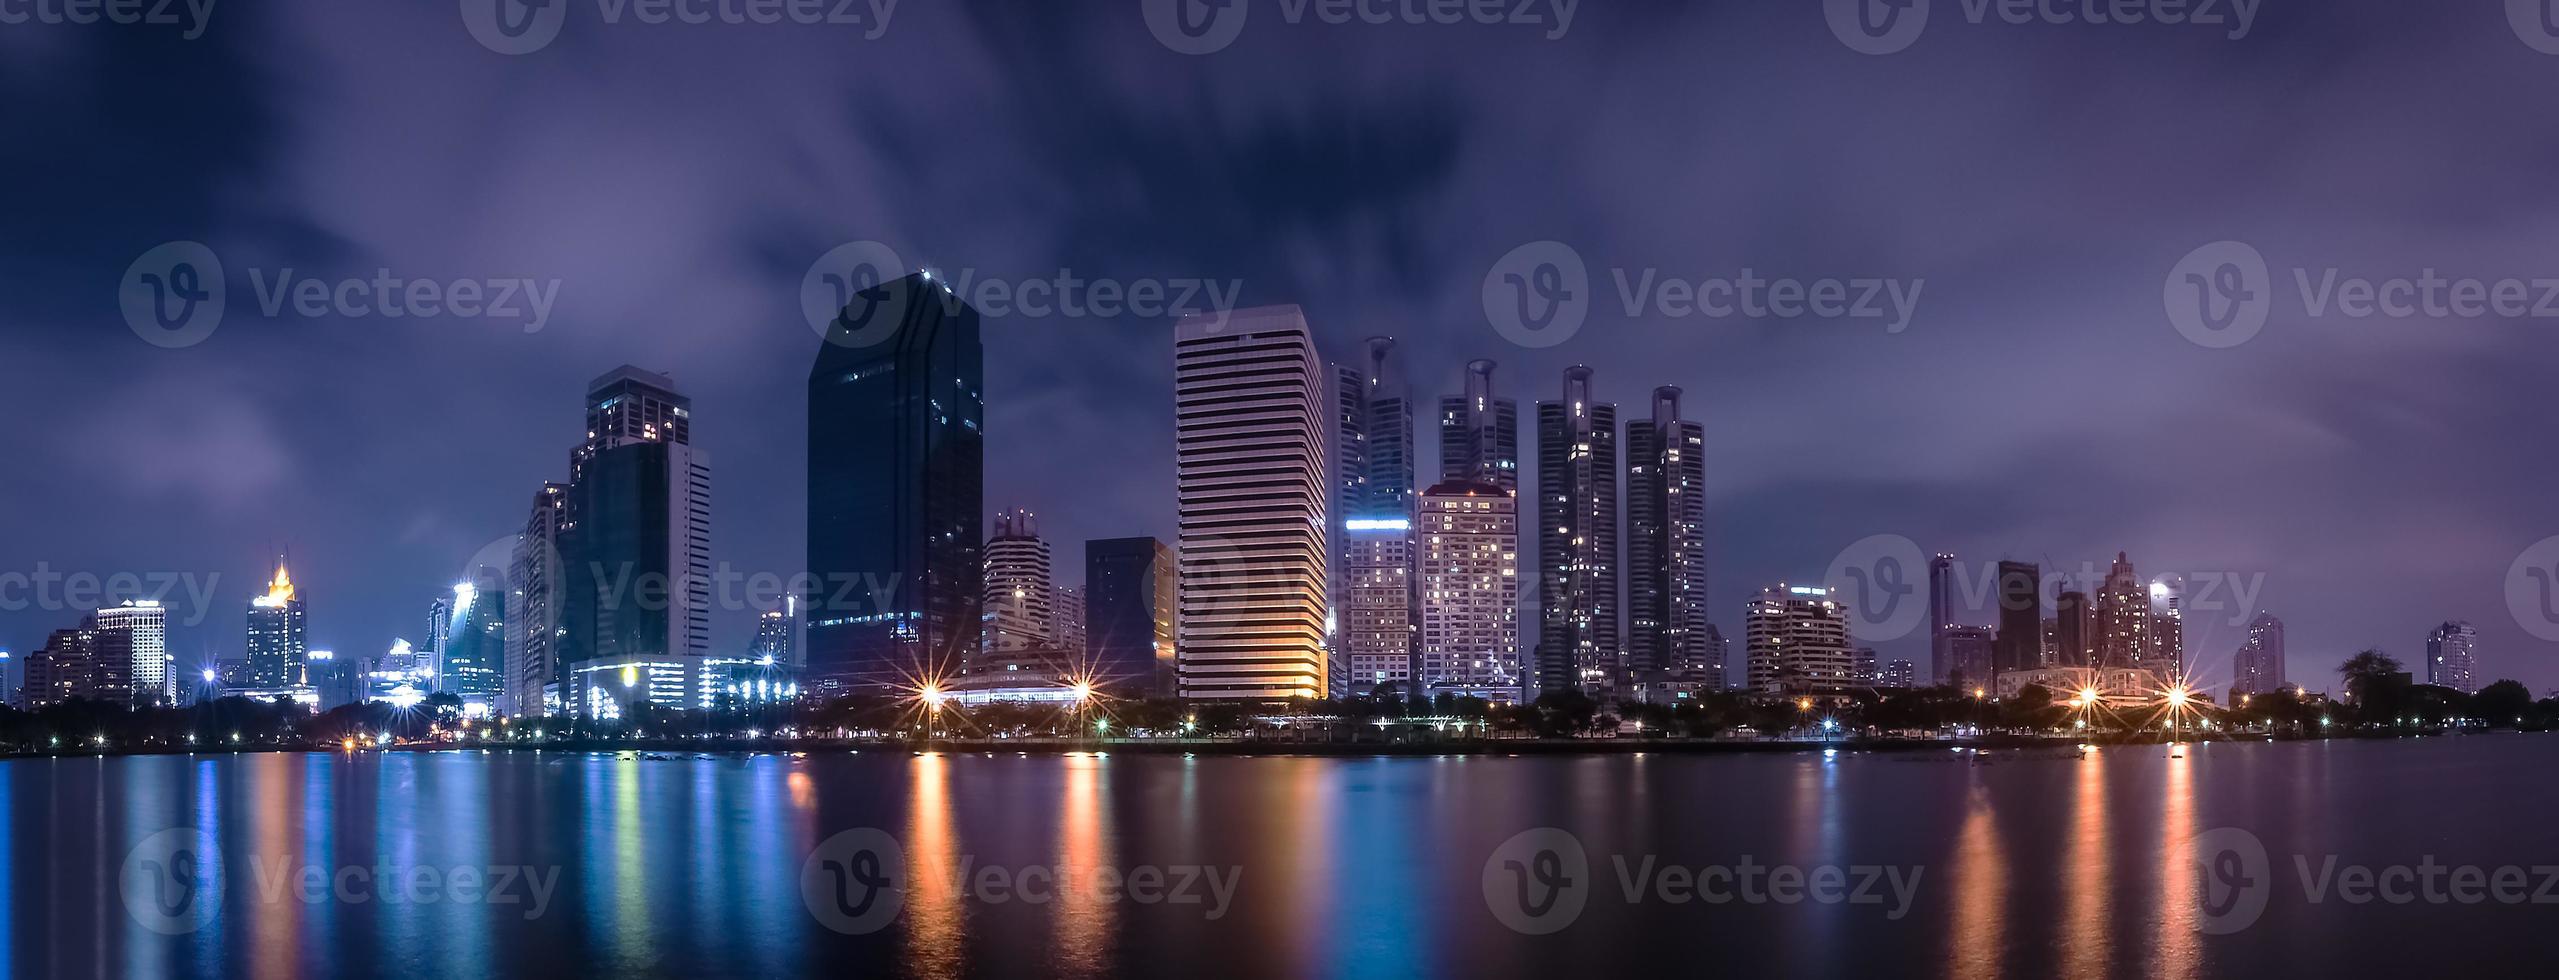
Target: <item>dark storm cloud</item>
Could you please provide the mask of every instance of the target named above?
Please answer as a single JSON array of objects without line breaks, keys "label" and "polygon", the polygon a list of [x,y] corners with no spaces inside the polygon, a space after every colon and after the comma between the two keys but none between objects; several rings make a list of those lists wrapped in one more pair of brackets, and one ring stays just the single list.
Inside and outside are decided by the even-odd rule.
[{"label": "dark storm cloud", "polygon": [[[1655,384],[1681,384],[1708,431],[1716,536],[1714,616],[1738,641],[1741,598],[1758,585],[1816,577],[1849,541],[1884,532],[1980,561],[2009,555],[2072,568],[2128,549],[2145,571],[2263,573],[2263,602],[2291,624],[2295,678],[2320,686],[2337,658],[2371,644],[2413,660],[2426,627],[2456,617],[2484,628],[2489,674],[2559,682],[2549,647],[2517,630],[2501,599],[2508,561],[2559,526],[2537,498],[2553,472],[2532,446],[2550,322],[2312,320],[2289,291],[2292,268],[2384,276],[2559,274],[2546,221],[2558,60],[2521,45],[2495,11],[2269,1],[2244,41],[2181,28],[1969,24],[1947,3],[1909,51],[1875,58],[1840,45],[1812,5],[1583,4],[1564,38],[1490,26],[1290,24],[1262,5],[1231,48],[1198,58],[1166,50],[1130,3],[970,4],[906,0],[877,41],[838,28],[601,24],[581,5],[551,47],[510,58],[476,44],[448,3],[223,9],[202,41],[113,29],[0,32],[3,144],[0,309],[12,338],[0,374],[17,426],[0,446],[33,466],[8,482],[10,563],[208,569],[245,585],[274,548],[293,548],[327,644],[368,651],[407,631],[468,555],[512,530],[541,481],[563,477],[584,381],[624,361],[671,372],[694,398],[719,485],[718,561],[783,572],[799,563],[802,379],[816,341],[796,308],[801,274],[837,243],[877,239],[913,262],[1014,282],[1053,277],[1238,279],[1244,303],[1300,302],[1333,352],[1372,332],[1402,337],[1417,395],[1450,391],[1465,358],[1499,358],[1508,395],[1550,398],[1562,366],[1585,361],[1630,416]],[[1034,507],[1075,579],[1082,538],[1171,531],[1170,357],[1160,320],[1050,316],[989,323],[989,505]],[[558,312],[539,332],[489,320],[266,316],[248,303],[243,267],[313,276],[526,277],[559,282]],[[1722,277],[1759,275],[1924,281],[1911,322],[1697,319],[1619,308],[1617,276]],[[183,237],[206,241],[234,268],[231,312],[212,340],[180,351],[145,346],[116,318],[114,281],[144,248]],[[2256,246],[2285,296],[2255,340],[2223,351],[2188,343],[2161,313],[2163,280],[2190,249],[2229,238]],[[1487,270],[1514,246],[1566,242],[1591,266],[1592,315],[1561,347],[1517,348],[1488,326],[1479,295]],[[237,647],[235,610],[180,640],[180,654]],[[9,612],[0,645],[28,645],[67,615]],[[2189,626],[2206,663],[2237,641]],[[743,614],[728,615],[718,641],[743,642]]]}]

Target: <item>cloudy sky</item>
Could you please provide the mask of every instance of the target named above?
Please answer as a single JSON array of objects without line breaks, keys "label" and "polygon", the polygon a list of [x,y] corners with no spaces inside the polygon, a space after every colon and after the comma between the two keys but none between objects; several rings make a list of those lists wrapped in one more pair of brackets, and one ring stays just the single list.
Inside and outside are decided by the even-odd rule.
[{"label": "cloudy sky", "polygon": [[[2475,621],[2488,674],[2559,686],[2559,616],[2538,593],[2559,535],[2542,401],[2559,342],[2537,278],[2559,277],[2559,134],[2559,43],[2491,4],[2252,1],[2213,24],[2007,22],[1952,0],[1876,39],[1807,2],[1526,4],[1539,23],[1408,22],[1403,5],[1371,4],[1384,22],[1326,23],[1322,7],[1249,0],[1201,37],[1152,28],[1141,0],[853,5],[861,23],[721,23],[652,22],[619,0],[558,0],[523,38],[473,30],[476,0],[217,6],[191,25],[0,23],[0,331],[0,459],[0,648],[26,650],[77,618],[31,584],[52,573],[186,575],[213,596],[172,638],[181,660],[238,651],[242,607],[272,555],[288,549],[311,602],[314,645],[367,653],[421,632],[427,603],[476,552],[515,530],[542,481],[563,478],[587,380],[625,362],[673,374],[696,402],[694,438],[716,471],[715,559],[740,573],[791,573],[801,560],[803,380],[818,343],[799,302],[811,265],[842,242],[881,242],[907,262],[1010,287],[1036,280],[1239,284],[1242,304],[1297,303],[1336,356],[1370,333],[1400,337],[1422,395],[1453,391],[1466,358],[1494,357],[1509,395],[1550,398],[1576,362],[1634,416],[1655,384],[1680,384],[1707,430],[1716,616],[1736,638],[1743,596],[1765,583],[1816,581],[1861,538],[2073,570],[2128,550],[2143,572],[2188,579],[2190,648],[2210,679],[2256,606],[2289,623],[2293,679],[2330,687],[2337,660],[2372,645],[2415,663],[2435,623]],[[1077,578],[1083,538],[1172,531],[1169,323],[1160,315],[1018,310],[988,320],[988,505],[1033,507]],[[219,329],[183,348],[152,344],[118,302],[137,259],[170,241],[201,242],[223,266]],[[1901,316],[1722,316],[1688,308],[1686,288],[1744,279],[1759,279],[1915,298]],[[1504,329],[1506,255],[1544,241],[1583,264],[1570,335]],[[392,317],[362,302],[376,276],[441,291],[530,279],[545,307]],[[2523,302],[2361,310],[2354,284],[2438,278]],[[2189,273],[2246,299],[2237,326],[2196,325]],[[744,644],[750,610],[721,617],[716,642]],[[1878,643],[1925,664],[1922,634]]]}]

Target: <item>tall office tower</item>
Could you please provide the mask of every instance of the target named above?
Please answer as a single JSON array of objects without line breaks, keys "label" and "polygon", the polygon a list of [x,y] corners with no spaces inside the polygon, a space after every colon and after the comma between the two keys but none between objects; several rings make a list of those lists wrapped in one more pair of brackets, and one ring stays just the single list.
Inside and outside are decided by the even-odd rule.
[{"label": "tall office tower", "polygon": [[559,681],[565,698],[568,674],[581,662],[639,657],[706,656],[709,652],[711,493],[708,455],[690,445],[690,403],[666,376],[624,366],[595,379],[586,395],[587,438],[573,453],[569,497],[559,538],[565,572],[560,606]]},{"label": "tall office tower", "polygon": [[1157,696],[1173,694],[1177,570],[1172,550],[1151,536],[1091,540],[1086,543],[1086,618],[1089,653],[1095,675],[1101,684],[1133,696]]},{"label": "tall office tower", "polygon": [[999,513],[985,550],[983,649],[988,652],[1012,653],[1053,647],[1055,619],[1051,550],[1039,536],[1035,517],[1026,509]]},{"label": "tall office tower", "polygon": [[1916,687],[1916,667],[1911,661],[1897,659],[1888,661],[1882,666],[1879,672],[1878,686],[1886,689],[1907,690]]},{"label": "tall office tower", "polygon": [[1420,542],[1419,591],[1421,598],[1421,676],[1417,686],[1423,694],[1454,693],[1498,702],[1519,700],[1524,693],[1517,618],[1519,582],[1517,501],[1513,493],[1488,483],[1440,483],[1420,495],[1416,538]]},{"label": "tall office tower", "polygon": [[1955,555],[1936,552],[1929,561],[1929,600],[1932,671],[1938,683],[1945,683],[1955,658],[1952,646],[1952,630],[1961,625],[1956,618],[1958,584],[1955,579]]},{"label": "tall office tower", "polygon": [[1780,585],[1761,590],[1747,605],[1746,646],[1749,689],[1763,695],[1842,694],[1855,684],[1846,609],[1831,598],[1826,588]]},{"label": "tall office tower", "polygon": [[2081,591],[2073,590],[2059,593],[2056,604],[2056,646],[2058,662],[2062,666],[2085,667],[2091,665],[2092,612],[2087,594]]},{"label": "tall office tower", "polygon": [[1052,589],[1051,609],[1052,623],[1050,631],[1053,646],[1068,653],[1074,663],[1080,666],[1089,664],[1090,656],[1085,589],[1077,586],[1057,586]]},{"label": "tall office tower", "polygon": [[2097,658],[2101,666],[2109,668],[2148,668],[2152,659],[2150,632],[2151,617],[2149,589],[2139,581],[2126,555],[2120,551],[2096,598],[2095,619],[2098,629]]},{"label": "tall office tower", "polygon": [[953,674],[967,654],[980,649],[983,605],[983,353],[979,315],[924,272],[862,290],[832,324],[809,377],[808,560],[813,592],[806,598],[808,689],[822,694],[896,686]]},{"label": "tall office tower", "polygon": [[[1992,667],[1994,673],[2037,669],[2041,664],[2043,618],[2041,609],[2040,568],[2033,563],[2002,561],[1997,564],[1998,631]],[[1991,678],[1979,679],[1986,684]]]},{"label": "tall office tower", "polygon": [[1369,692],[1384,683],[1410,687],[1415,653],[1414,446],[1413,407],[1389,337],[1371,337],[1366,343],[1361,364],[1335,366],[1331,402],[1335,415],[1330,460],[1334,469],[1331,616],[1333,686],[1337,695]]},{"label": "tall office tower", "polygon": [[84,623],[81,628],[57,630],[50,634],[45,644],[29,657],[19,699],[31,711],[61,704],[73,698],[100,699],[96,684],[99,678],[97,632]]},{"label": "tall office tower", "polygon": [[148,600],[128,600],[117,606],[97,609],[87,626],[94,631],[100,653],[98,667],[106,676],[100,685],[103,693],[120,693],[133,704],[171,705],[176,703],[167,648],[167,612],[158,601]]},{"label": "tall office tower", "polygon": [[1177,468],[1180,576],[1177,669],[1183,698],[1254,702],[1326,697],[1329,678],[1324,641],[1329,482],[1320,365],[1303,314],[1292,305],[1188,317],[1176,325]]},{"label": "tall office tower", "polygon": [[305,602],[299,596],[281,560],[266,595],[253,598],[247,613],[246,648],[251,687],[271,690],[306,684],[307,622]]},{"label": "tall office tower", "polygon": [[2247,624],[2248,639],[2234,656],[2233,694],[2271,694],[2285,687],[2285,637],[2283,622],[2269,613],[2260,612]]},{"label": "tall office tower", "polygon": [[783,608],[763,611],[758,617],[756,633],[750,652],[760,666],[796,667],[799,647],[797,642],[798,596],[783,596]]},{"label": "tall office tower", "polygon": [[1976,626],[1955,626],[1946,631],[1947,657],[1934,665],[1936,684],[1953,685],[1966,689],[1987,689],[1994,683],[1997,652],[1997,631],[1990,627]]},{"label": "tall office tower", "polygon": [[2182,593],[2179,587],[2164,579],[2153,583],[2148,587],[2151,600],[2147,656],[2144,666],[2163,673],[2168,679],[2181,681],[2186,678],[2182,629]]},{"label": "tall office tower", "polygon": [[423,662],[430,675],[430,682],[437,680],[432,675],[440,663],[450,636],[454,611],[452,595],[448,593],[438,595],[430,604],[423,656]]},{"label": "tall office tower", "polygon": [[1631,673],[1646,680],[1670,673],[1689,674],[1685,666],[1703,659],[1707,620],[1707,571],[1703,482],[1703,428],[1699,423],[1680,420],[1681,388],[1656,387],[1651,418],[1627,421],[1626,430],[1627,474],[1626,484],[1628,660]]},{"label": "tall office tower", "polygon": [[529,517],[519,534],[511,559],[503,609],[507,632],[503,662],[505,697],[500,709],[510,715],[534,716],[546,711],[545,690],[559,683],[560,667],[557,656],[561,623],[558,591],[564,579],[559,544],[561,531],[566,522],[570,486],[549,482],[536,494]]},{"label": "tall office tower", "polygon": [[2427,679],[2428,684],[2474,694],[2480,687],[2476,682],[2477,660],[2476,653],[2477,629],[2466,621],[2448,621],[2430,633],[2427,643]]},{"label": "tall office tower", "polygon": [[1576,366],[1565,371],[1562,401],[1538,402],[1538,600],[1540,616],[1537,665],[1540,690],[1575,688],[1603,699],[1617,695],[1624,680],[1624,652],[1619,632],[1620,578],[1616,406],[1592,400],[1590,367]]},{"label": "tall office tower", "polygon": [[1486,482],[1517,493],[1519,474],[1518,424],[1516,402],[1494,396],[1493,377],[1496,361],[1480,359],[1468,363],[1464,395],[1444,397],[1440,404],[1440,482]]},{"label": "tall office tower", "polygon": [[470,570],[468,579],[454,585],[453,624],[436,668],[437,690],[461,698],[466,714],[483,717],[496,708],[506,684],[503,660],[507,636],[505,614],[504,573],[490,566]]}]

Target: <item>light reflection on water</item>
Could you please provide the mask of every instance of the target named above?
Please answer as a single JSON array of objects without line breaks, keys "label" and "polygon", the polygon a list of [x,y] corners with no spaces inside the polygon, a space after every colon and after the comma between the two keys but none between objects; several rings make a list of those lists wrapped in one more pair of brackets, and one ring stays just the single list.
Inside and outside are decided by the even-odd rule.
[{"label": "light reflection on water", "polygon": [[[2199,935],[2193,837],[2207,828],[2245,826],[2265,839],[2284,875],[2288,846],[2372,864],[2438,858],[2527,865],[2559,861],[2536,816],[2559,806],[2559,794],[2509,772],[2546,770],[2555,741],[2518,738],[2322,745],[2218,745],[2174,755],[2153,746],[2032,754],[1356,758],[864,753],[667,759],[562,753],[270,754],[0,762],[0,961],[22,976],[495,976],[660,975],[1473,976],[1558,971],[1636,973],[1667,956],[1705,972],[1926,975],[1992,980],[2048,975],[2197,977],[2421,969],[2411,930],[2528,943],[2544,933],[2531,909],[2271,905],[2269,925],[2229,936]],[[1763,864],[1907,866],[1923,876],[1905,918],[1868,906],[1674,904],[1620,893],[1626,864],[1730,865],[1746,855]],[[1543,938],[1509,933],[1489,914],[1479,875],[1493,845],[1534,826],[1569,829],[1589,851],[1588,907],[1569,929]],[[116,889],[119,864],[142,838],[171,827],[200,827],[222,843],[229,901],[197,933],[162,937],[128,917]],[[903,917],[879,932],[848,937],[819,927],[800,904],[799,874],[812,845],[858,826],[895,834],[907,855]],[[546,906],[484,902],[299,901],[276,874],[380,868],[524,866],[557,875]],[[1233,906],[1213,921],[1202,904],[1138,903],[1094,890],[1094,871],[1203,866],[1241,869]],[[987,900],[963,875],[990,867],[1057,869],[1049,901]],[[2457,818],[2461,840],[2411,839],[2407,830]]]}]

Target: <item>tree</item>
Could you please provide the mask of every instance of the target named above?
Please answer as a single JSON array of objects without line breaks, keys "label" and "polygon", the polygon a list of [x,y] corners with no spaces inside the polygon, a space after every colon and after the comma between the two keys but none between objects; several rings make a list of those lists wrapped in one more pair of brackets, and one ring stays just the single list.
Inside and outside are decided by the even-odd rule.
[{"label": "tree", "polygon": [[2378,650],[2366,650],[2347,660],[2338,668],[2350,698],[2354,702],[2363,721],[2367,723],[2392,723],[2397,718],[2405,691],[2413,683],[2399,662]]},{"label": "tree", "polygon": [[2519,682],[2509,679],[2501,679],[2480,690],[2473,700],[2473,710],[2477,716],[2491,726],[2521,725],[2525,715],[2534,707],[2530,690]]}]

